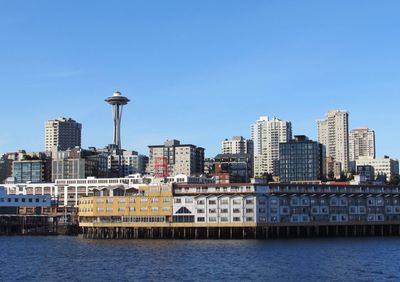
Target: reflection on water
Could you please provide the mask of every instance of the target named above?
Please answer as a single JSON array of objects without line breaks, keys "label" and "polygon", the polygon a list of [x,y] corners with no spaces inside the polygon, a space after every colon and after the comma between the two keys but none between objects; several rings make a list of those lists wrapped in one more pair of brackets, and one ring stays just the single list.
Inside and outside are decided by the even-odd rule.
[{"label": "reflection on water", "polygon": [[400,253],[400,238],[340,239],[323,239],[264,241],[249,240],[245,241],[223,241],[203,240],[195,241],[173,240],[91,240],[72,237],[0,237],[0,281],[53,281],[60,280],[83,281],[130,281],[134,280],[171,281],[183,280],[190,281],[218,280],[299,281],[318,281],[322,280],[339,281],[400,281],[399,267]]}]

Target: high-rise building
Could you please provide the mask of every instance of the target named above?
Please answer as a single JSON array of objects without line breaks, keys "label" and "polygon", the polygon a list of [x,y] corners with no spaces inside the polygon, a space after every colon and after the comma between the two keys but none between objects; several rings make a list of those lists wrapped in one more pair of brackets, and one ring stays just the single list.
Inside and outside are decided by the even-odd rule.
[{"label": "high-rise building", "polygon": [[375,149],[375,132],[368,128],[361,128],[357,129],[350,130],[349,139],[349,157],[351,162],[352,162],[360,158],[370,158],[374,159],[376,154]]},{"label": "high-rise building", "polygon": [[246,140],[244,137],[240,136],[235,136],[231,138],[233,139],[226,139],[222,142],[221,151],[222,154],[253,154],[253,141],[251,140]]},{"label": "high-rise building", "polygon": [[280,182],[285,183],[300,181],[309,181],[324,180],[324,169],[325,155],[324,146],[317,142],[309,140],[306,136],[295,136],[295,139],[285,143],[280,143]]},{"label": "high-rise building", "polygon": [[255,123],[251,125],[251,138],[253,142],[253,146],[254,154],[255,156],[259,156],[262,155],[263,148],[262,137],[263,127],[264,129],[269,120],[270,119],[266,116],[261,116]]},{"label": "high-rise building", "polygon": [[59,150],[63,151],[77,146],[81,146],[81,133],[82,125],[74,120],[70,118],[61,117],[53,120],[48,120],[45,125],[45,152],[51,152],[55,150]]},{"label": "high-rise building", "polygon": [[275,117],[271,119],[265,116],[261,116],[255,123],[251,125],[251,133],[254,146],[254,177],[261,177],[267,174],[271,174],[274,176],[279,176],[279,144],[291,140],[292,136],[292,127],[291,122],[283,121]]},{"label": "high-rise building", "polygon": [[158,177],[174,176],[179,174],[190,175],[196,175],[203,174],[204,170],[204,149],[191,144],[180,144],[180,140],[168,140],[162,145],[153,145],[149,146],[150,153],[149,154],[149,159],[148,172]]},{"label": "high-rise building", "polygon": [[[326,119],[317,121],[318,129],[318,142],[326,146],[326,153],[327,159],[331,160],[336,163],[340,162],[342,171],[348,171],[349,167],[349,138],[348,119],[349,115],[347,111],[331,110],[327,114]],[[332,171],[328,171],[327,174],[332,176],[335,173]],[[327,169],[333,166],[327,163]]]}]

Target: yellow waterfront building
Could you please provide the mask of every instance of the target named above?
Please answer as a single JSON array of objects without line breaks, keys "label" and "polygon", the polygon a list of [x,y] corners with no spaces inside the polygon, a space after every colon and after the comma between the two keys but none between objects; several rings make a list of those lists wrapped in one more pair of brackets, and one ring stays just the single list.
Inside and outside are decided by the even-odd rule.
[{"label": "yellow waterfront building", "polygon": [[101,188],[101,187],[93,189],[93,196],[87,197],[82,197],[79,202],[79,222],[81,227],[113,227],[117,226],[122,227],[147,227],[145,226],[160,227],[169,226],[172,221],[173,206],[172,185],[145,185],[138,188],[126,188],[122,186],[107,187]]}]

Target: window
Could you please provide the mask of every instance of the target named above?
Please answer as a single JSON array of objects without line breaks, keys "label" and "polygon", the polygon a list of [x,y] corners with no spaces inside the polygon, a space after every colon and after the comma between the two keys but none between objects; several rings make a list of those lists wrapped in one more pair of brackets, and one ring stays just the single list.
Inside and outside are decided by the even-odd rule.
[{"label": "window", "polygon": [[205,218],[203,217],[198,217],[197,220],[199,222],[205,222]]},{"label": "window", "polygon": [[229,204],[229,200],[227,199],[223,199],[220,201],[221,205],[228,205]]},{"label": "window", "polygon": [[180,198],[175,198],[174,201],[174,203],[181,203],[182,202]]},{"label": "window", "polygon": [[191,214],[190,210],[185,207],[181,207],[176,213],[177,214]]},{"label": "window", "polygon": [[239,213],[242,211],[239,209],[235,208],[234,210],[233,208],[233,213]]},{"label": "window", "polygon": [[209,200],[209,205],[216,205],[216,200]]},{"label": "window", "polygon": [[241,220],[241,218],[239,217],[233,217],[233,222],[240,222]]}]

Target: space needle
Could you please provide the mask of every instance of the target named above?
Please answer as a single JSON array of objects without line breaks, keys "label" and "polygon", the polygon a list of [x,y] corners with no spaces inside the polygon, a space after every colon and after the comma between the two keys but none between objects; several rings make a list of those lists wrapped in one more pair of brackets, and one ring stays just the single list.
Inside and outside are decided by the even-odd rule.
[{"label": "space needle", "polygon": [[131,101],[126,97],[122,96],[120,92],[116,91],[118,92],[114,92],[112,96],[108,97],[105,101],[112,106],[113,118],[114,125],[113,130],[113,142],[116,147],[117,145],[118,150],[122,149],[121,146],[121,141],[120,128],[122,115],[123,107],[124,105],[129,104],[127,103]]}]

